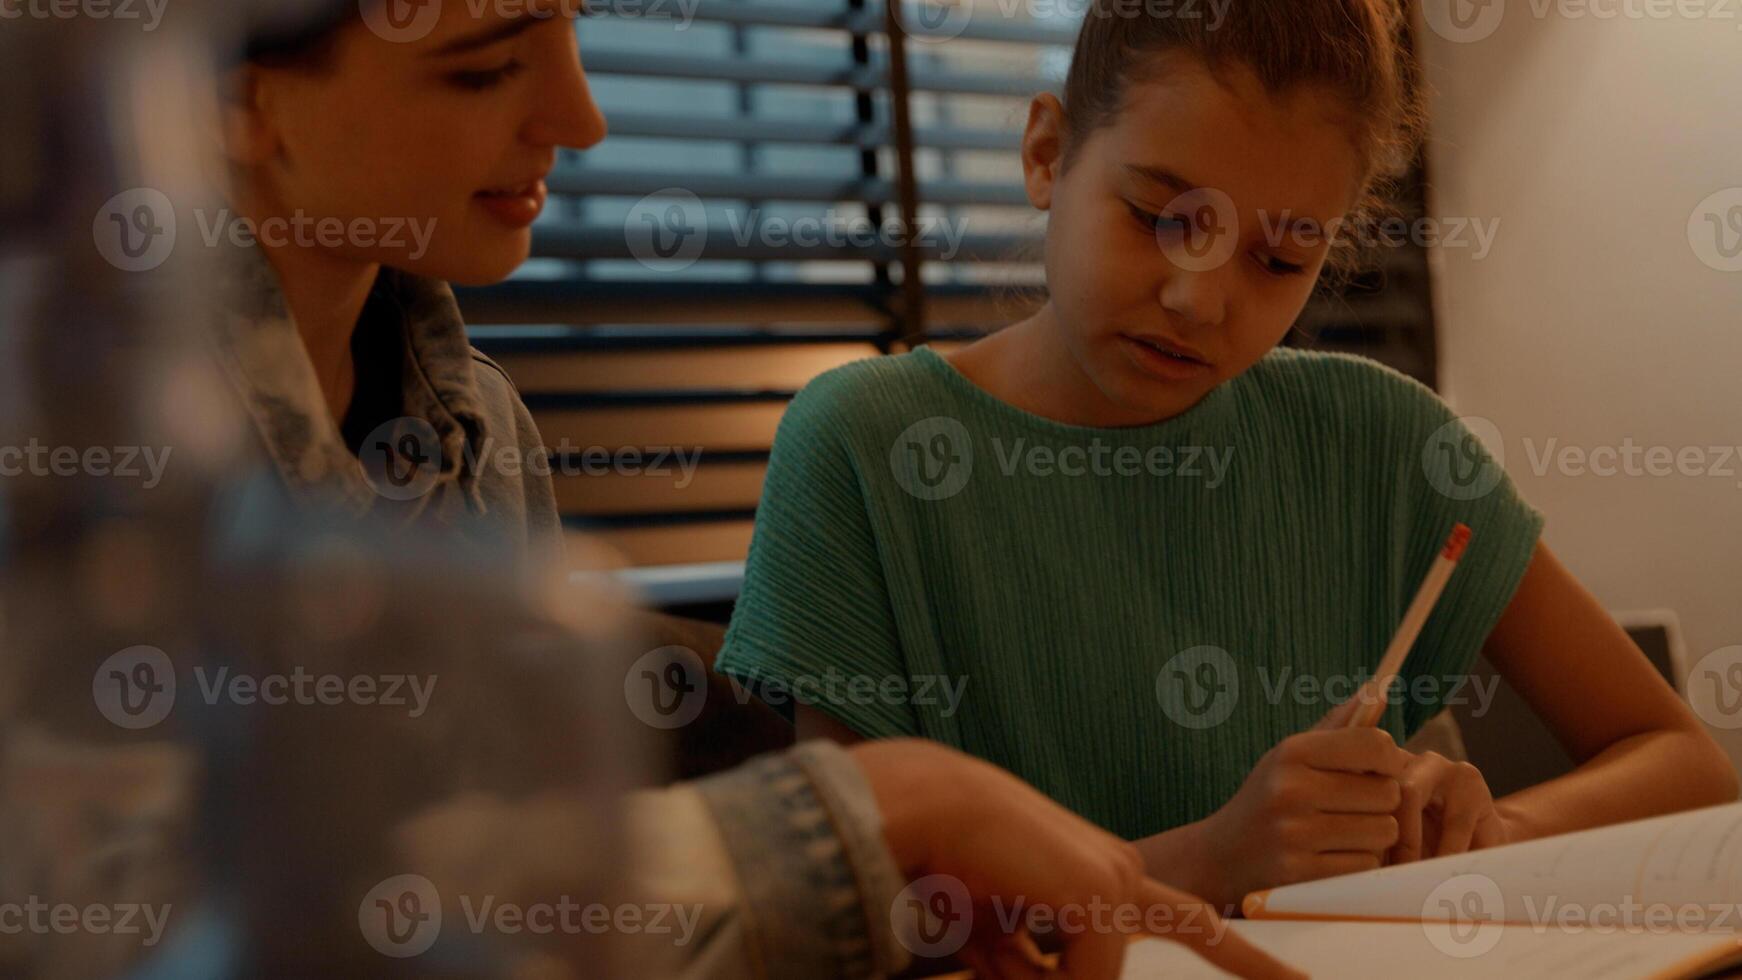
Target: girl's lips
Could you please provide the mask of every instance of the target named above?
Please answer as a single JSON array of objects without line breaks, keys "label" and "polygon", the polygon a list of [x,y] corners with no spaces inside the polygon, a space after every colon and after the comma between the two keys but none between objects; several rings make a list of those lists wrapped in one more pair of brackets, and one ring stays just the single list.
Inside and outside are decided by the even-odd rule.
[{"label": "girl's lips", "polygon": [[530,226],[542,211],[547,197],[547,189],[544,180],[540,179],[528,184],[514,189],[480,192],[474,196],[490,214],[509,227],[518,229]]},{"label": "girl's lips", "polygon": [[1130,336],[1121,335],[1120,340],[1130,358],[1139,369],[1160,380],[1172,382],[1186,382],[1200,380],[1209,376],[1212,372],[1211,366],[1203,361],[1181,355],[1170,354]]}]

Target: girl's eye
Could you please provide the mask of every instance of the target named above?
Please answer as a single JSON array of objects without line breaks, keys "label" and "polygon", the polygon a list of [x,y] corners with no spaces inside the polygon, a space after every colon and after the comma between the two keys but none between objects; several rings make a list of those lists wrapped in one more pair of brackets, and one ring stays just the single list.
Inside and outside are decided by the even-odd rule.
[{"label": "girl's eye", "polygon": [[526,67],[518,60],[512,60],[500,68],[488,70],[455,72],[448,76],[450,82],[463,90],[479,92],[486,91],[518,75]]},{"label": "girl's eye", "polygon": [[1159,215],[1145,210],[1129,202],[1126,202],[1127,209],[1138,222],[1149,232],[1180,231],[1186,230],[1187,224],[1183,217],[1170,215]]}]

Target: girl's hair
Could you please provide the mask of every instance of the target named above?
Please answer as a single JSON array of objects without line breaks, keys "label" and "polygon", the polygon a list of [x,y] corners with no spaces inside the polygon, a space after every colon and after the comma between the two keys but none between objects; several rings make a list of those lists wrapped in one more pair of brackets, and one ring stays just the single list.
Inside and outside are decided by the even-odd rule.
[{"label": "girl's hair", "polygon": [[1383,212],[1389,183],[1404,174],[1417,156],[1425,127],[1417,68],[1407,33],[1406,0],[1232,0],[1212,15],[1184,7],[1161,15],[1132,0],[1093,0],[1078,37],[1064,92],[1065,142],[1063,161],[1067,168],[1089,135],[1112,122],[1123,109],[1129,86],[1165,72],[1168,63],[1157,55],[1183,53],[1197,56],[1213,73],[1243,67],[1250,70],[1266,91],[1279,96],[1306,85],[1324,87],[1342,99],[1363,171],[1353,221],[1357,226]]}]

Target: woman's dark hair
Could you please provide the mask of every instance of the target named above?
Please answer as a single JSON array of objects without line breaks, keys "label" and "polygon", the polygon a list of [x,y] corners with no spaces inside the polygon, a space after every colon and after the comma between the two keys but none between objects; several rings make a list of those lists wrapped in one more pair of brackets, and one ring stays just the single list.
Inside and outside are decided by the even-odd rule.
[{"label": "woman's dark hair", "polygon": [[292,5],[294,13],[286,14],[280,6],[269,3],[254,5],[268,9],[251,17],[245,29],[242,60],[262,67],[281,68],[318,68],[329,63],[340,29],[361,17],[363,4],[377,0],[318,0]]},{"label": "woman's dark hair", "polygon": [[[1198,56],[1212,72],[1248,68],[1267,92],[1280,96],[1304,86],[1321,86],[1341,98],[1364,172],[1353,220],[1358,225],[1385,212],[1388,184],[1405,173],[1418,154],[1425,127],[1416,62],[1408,39],[1405,0],[1233,0],[1211,20],[1208,13],[1160,15],[1128,0],[1093,0],[1078,37],[1064,92],[1065,142],[1063,162],[1067,168],[1089,135],[1112,122],[1123,109],[1130,86],[1167,71],[1168,61],[1156,56],[1177,52]],[[1350,257],[1338,255],[1334,265]]]}]

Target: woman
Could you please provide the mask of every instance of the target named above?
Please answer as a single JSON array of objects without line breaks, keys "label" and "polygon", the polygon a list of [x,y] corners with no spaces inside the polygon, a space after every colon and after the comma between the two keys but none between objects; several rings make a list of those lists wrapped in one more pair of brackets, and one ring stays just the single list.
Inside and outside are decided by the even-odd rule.
[{"label": "woman", "polygon": [[[240,256],[244,267],[218,347],[280,474],[305,495],[411,521],[461,525],[480,542],[506,542],[535,557],[561,546],[550,478],[526,466],[491,466],[494,450],[515,443],[522,458],[540,447],[534,423],[501,369],[470,348],[448,283],[481,284],[501,280],[526,259],[558,146],[587,149],[606,134],[577,55],[573,14],[557,0],[513,4],[511,15],[476,15],[470,4],[416,6],[409,28],[376,16],[385,7],[363,0],[306,33],[254,43],[233,78],[224,114],[234,210],[261,240]],[[942,747],[917,741],[842,751],[823,742],[630,802],[637,825],[662,844],[639,864],[633,885],[664,897],[705,896],[705,939],[682,951],[687,977],[898,973],[911,957],[886,924],[904,881],[946,877],[966,884],[976,904],[1024,896],[1038,906],[1064,906],[1079,897],[1165,914],[1158,930],[1240,976],[1288,977],[1297,975],[1222,927],[1212,911],[1144,876],[1136,850],[1051,803],[1005,773]],[[585,866],[590,855],[503,844],[551,839],[573,848],[597,805],[591,797],[557,806],[470,798],[435,807],[402,831],[411,865],[475,892],[528,888],[527,902],[548,901],[552,878]],[[1118,974],[1129,928],[1057,935],[1068,975],[1110,979]],[[987,927],[964,939],[960,955],[989,976],[1030,967],[1034,938],[1020,922],[1001,933]],[[269,231],[335,221],[348,230],[341,240],[308,240]],[[428,236],[388,234],[406,226],[425,229]]]},{"label": "woman", "polygon": [[[463,527],[473,539],[535,558],[552,559],[561,549],[561,531],[553,495],[536,427],[505,373],[471,346],[449,285],[500,282],[525,260],[559,147],[589,149],[605,136],[605,120],[590,96],[567,3],[517,4],[518,16],[477,18],[462,6],[432,19],[417,38],[382,30],[374,5],[339,5],[326,23],[293,36],[257,40],[233,74],[223,108],[232,208],[260,246],[245,250],[229,328],[220,339],[221,357],[253,416],[270,458],[294,489],[336,497],[351,509]],[[294,232],[315,224],[346,230],[336,237]]]}]

